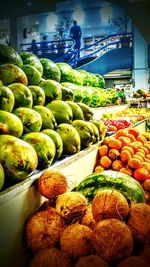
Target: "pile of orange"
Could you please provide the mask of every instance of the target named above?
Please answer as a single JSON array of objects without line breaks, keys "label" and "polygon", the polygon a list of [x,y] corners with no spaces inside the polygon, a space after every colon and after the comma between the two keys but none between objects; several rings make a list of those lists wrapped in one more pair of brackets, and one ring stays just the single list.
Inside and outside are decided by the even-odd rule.
[{"label": "pile of orange", "polygon": [[94,172],[99,172],[110,169],[121,172],[127,174],[131,176],[141,183],[145,192],[147,203],[150,203],[150,142],[135,128],[131,128],[127,129],[119,129],[113,137],[105,137],[102,144],[98,150],[98,154],[95,167],[94,168]]}]

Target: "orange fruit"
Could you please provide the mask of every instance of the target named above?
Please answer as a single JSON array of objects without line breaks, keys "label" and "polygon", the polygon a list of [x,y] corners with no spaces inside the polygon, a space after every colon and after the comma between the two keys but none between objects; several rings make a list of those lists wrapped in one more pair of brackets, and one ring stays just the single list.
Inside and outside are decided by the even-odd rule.
[{"label": "orange fruit", "polygon": [[149,177],[146,181],[145,179],[142,185],[144,189],[145,190],[149,192],[150,192],[150,180]]},{"label": "orange fruit", "polygon": [[102,143],[102,144],[107,146],[109,142],[109,140],[112,138],[108,136],[106,137],[105,137]]},{"label": "orange fruit", "polygon": [[122,146],[122,145],[121,141],[114,138],[111,138],[108,143],[108,145],[111,149],[112,148],[119,150]]},{"label": "orange fruit", "polygon": [[131,141],[132,142],[136,141],[136,139],[134,135],[130,134],[128,134],[127,137],[129,137]]},{"label": "orange fruit", "polygon": [[128,145],[133,148],[134,152],[137,152],[138,150],[142,145],[142,143],[140,143],[137,141],[133,142]]},{"label": "orange fruit", "polygon": [[139,149],[142,150],[145,152],[145,155],[149,154],[149,149],[146,147],[143,146]]},{"label": "orange fruit", "polygon": [[135,128],[129,128],[128,132],[130,132],[128,133],[134,135],[135,139],[136,138],[139,136],[140,132]]},{"label": "orange fruit", "polygon": [[120,154],[121,161],[125,163],[127,163],[132,157],[129,151],[127,150],[122,150]]},{"label": "orange fruit", "polygon": [[147,169],[150,175],[150,163],[148,162],[143,161],[141,164],[141,167]]},{"label": "orange fruit", "polygon": [[125,136],[121,136],[117,139],[121,141],[122,145],[122,146],[126,146],[130,144],[131,143],[131,139],[129,137]]},{"label": "orange fruit", "polygon": [[115,160],[120,154],[120,152],[116,149],[109,149],[108,156],[111,160]]},{"label": "orange fruit", "polygon": [[113,161],[112,165],[112,169],[116,171],[120,171],[120,169],[124,167],[124,163],[120,160],[117,160]]},{"label": "orange fruit", "polygon": [[136,169],[141,167],[141,161],[140,160],[136,158],[133,158],[128,161],[128,166],[132,169]]},{"label": "orange fruit", "polygon": [[149,174],[148,170],[145,170],[147,169],[140,167],[142,168],[138,168],[134,171],[133,176],[136,180],[141,182],[142,181],[147,180],[149,178]]},{"label": "orange fruit", "polygon": [[147,154],[147,156],[146,156],[149,160],[150,158],[150,154]]},{"label": "orange fruit", "polygon": [[135,155],[138,155],[143,158],[144,161],[145,157],[144,153],[140,152],[136,152]]},{"label": "orange fruit", "polygon": [[125,150],[129,151],[132,156],[133,156],[134,152],[133,148],[129,146],[123,146],[121,149],[121,151]]},{"label": "orange fruit", "polygon": [[111,131],[116,132],[117,130],[117,128],[115,126],[111,125],[107,127],[108,131]]},{"label": "orange fruit", "polygon": [[98,148],[98,152],[100,157],[105,156],[108,154],[108,146],[104,145],[103,145]]},{"label": "orange fruit", "polygon": [[100,160],[100,164],[103,168],[104,166],[104,169],[109,169],[111,167],[112,163],[111,159],[107,156],[103,156],[103,158],[102,156]]},{"label": "orange fruit", "polygon": [[139,159],[142,163],[144,160],[146,159],[142,160],[144,159],[140,156],[135,154],[134,153],[133,158]]},{"label": "orange fruit", "polygon": [[144,151],[141,147],[140,149],[139,147],[138,152],[143,153],[144,156],[146,156],[146,154],[145,149]]},{"label": "orange fruit", "polygon": [[96,166],[94,169],[94,172],[101,172],[105,170],[104,167],[103,167],[99,165],[100,166]]},{"label": "orange fruit", "polygon": [[133,173],[131,169],[129,168],[128,167],[128,166],[121,168],[119,171],[128,175],[132,177]]},{"label": "orange fruit", "polygon": [[139,141],[143,143],[143,144],[147,142],[147,140],[144,136],[140,135],[137,137],[137,141]]},{"label": "orange fruit", "polygon": [[122,129],[120,129],[120,131],[119,129],[115,135],[116,138],[119,138],[121,136],[127,136],[128,134],[128,130]]},{"label": "orange fruit", "polygon": [[146,147],[149,151],[150,154],[150,145],[147,141],[145,144],[144,142],[144,147]]}]

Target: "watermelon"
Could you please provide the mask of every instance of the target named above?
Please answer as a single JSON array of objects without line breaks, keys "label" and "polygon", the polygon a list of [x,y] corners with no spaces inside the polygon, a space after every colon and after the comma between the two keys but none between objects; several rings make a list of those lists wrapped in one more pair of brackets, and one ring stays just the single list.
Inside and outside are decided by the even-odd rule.
[{"label": "watermelon", "polygon": [[33,100],[33,106],[38,105],[44,106],[45,102],[45,93],[43,89],[39,86],[33,85],[27,87],[30,89],[30,90],[32,94]]},{"label": "watermelon", "polygon": [[0,44],[0,64],[10,63],[11,64],[17,65],[18,67],[22,67],[23,63],[21,58],[18,52],[13,48],[4,44]]},{"label": "watermelon", "polygon": [[27,77],[28,81],[28,85],[37,85],[39,84],[41,79],[41,75],[40,73],[35,67],[28,64],[26,64],[22,66],[22,68]]},{"label": "watermelon", "polygon": [[42,124],[42,118],[40,114],[37,111],[30,108],[22,107],[20,107],[15,109],[14,108],[13,113],[22,121],[23,125],[23,133],[35,132],[39,132],[41,130]]},{"label": "watermelon", "polygon": [[83,86],[79,86],[81,87],[77,86],[81,89],[83,96],[82,103],[86,104],[86,105],[90,106],[90,105],[92,98],[92,89],[89,87]]},{"label": "watermelon", "polygon": [[21,120],[15,115],[9,112],[2,110],[0,110],[0,134],[5,134],[12,135],[18,137],[20,137],[22,135],[23,131],[23,125]]},{"label": "watermelon", "polygon": [[59,69],[57,65],[52,60],[45,58],[40,58],[40,61],[43,67],[43,78],[46,79],[50,79],[54,80],[58,82],[60,82],[61,74]]},{"label": "watermelon", "polygon": [[75,100],[74,99],[74,95],[73,92],[70,88],[66,87],[61,84],[62,98],[63,101],[68,101],[66,100],[71,101]]},{"label": "watermelon", "polygon": [[23,62],[23,65],[27,64],[33,66],[40,72],[40,73],[42,77],[43,71],[43,67],[41,63],[39,58],[34,54],[28,51],[23,51],[19,53]]},{"label": "watermelon", "polygon": [[3,83],[3,85],[7,86],[8,85],[12,84],[13,83],[21,83],[25,85],[28,85],[28,80],[26,75],[23,70],[19,67],[13,64],[8,63],[4,63],[6,64],[0,65],[0,78]]},{"label": "watermelon", "polygon": [[55,145],[52,139],[47,135],[43,133],[39,132],[31,132],[33,133],[28,133],[22,136],[21,138],[26,142],[30,144],[35,150],[37,154],[38,158],[38,164],[37,168],[38,170],[42,170],[50,166],[52,163],[55,156],[56,150]]},{"label": "watermelon", "polygon": [[31,108],[33,104],[33,99],[32,94],[29,88],[23,84],[19,83],[13,83],[8,86],[9,88],[13,92],[15,99],[15,104],[14,106],[15,108],[20,107],[26,107]]},{"label": "watermelon", "polygon": [[0,162],[0,190],[1,190],[4,184],[5,179],[5,175],[3,167]]},{"label": "watermelon", "polygon": [[82,90],[79,88],[80,87],[70,82],[64,82],[60,84],[64,86],[67,88],[72,90],[74,98],[74,102],[82,102],[83,96]]},{"label": "watermelon", "polygon": [[98,87],[103,88],[105,87],[105,81],[103,77],[104,76],[102,76],[99,74],[95,74],[98,79]]},{"label": "watermelon", "polygon": [[59,63],[56,63],[60,71],[61,75],[60,83],[61,82],[73,82],[73,84],[75,80],[74,77],[73,70],[71,66],[69,64],[61,62],[57,62]]},{"label": "watermelon", "polygon": [[0,109],[3,110],[10,112],[13,110],[15,102],[14,94],[13,93],[8,87],[4,86],[0,86]]},{"label": "watermelon", "polygon": [[81,74],[79,75],[82,75],[83,80],[83,84],[84,86],[88,86],[92,85],[92,79],[90,73],[87,72],[87,71],[79,69],[80,70],[76,70]]},{"label": "watermelon", "polygon": [[0,135],[0,145],[1,149],[0,158],[0,163],[2,164],[5,174],[7,181],[11,180],[13,182],[19,182],[22,180],[26,179],[30,175],[31,175],[36,168],[38,163],[38,160],[36,152],[34,148],[26,142],[14,136],[8,135],[2,134],[4,135]]},{"label": "watermelon", "polygon": [[101,173],[97,172],[90,175],[89,175],[82,180],[77,187],[72,190],[74,191],[78,191],[82,193],[86,196],[89,201],[91,202],[97,193],[98,191],[109,188],[113,188],[121,192],[125,197],[129,203],[130,205],[132,202],[137,203],[141,203],[141,202],[145,203],[145,194],[143,189],[139,182],[138,183],[135,179],[128,175],[115,171],[109,170]]},{"label": "watermelon", "polygon": [[83,85],[83,77],[78,71],[73,69],[72,71],[74,79],[74,84],[81,85]]},{"label": "watermelon", "polygon": [[50,101],[58,99],[61,100],[62,98],[62,94],[61,87],[60,83],[53,80],[48,79],[44,81],[39,84],[40,87],[44,90],[46,98],[46,103],[50,102]]}]

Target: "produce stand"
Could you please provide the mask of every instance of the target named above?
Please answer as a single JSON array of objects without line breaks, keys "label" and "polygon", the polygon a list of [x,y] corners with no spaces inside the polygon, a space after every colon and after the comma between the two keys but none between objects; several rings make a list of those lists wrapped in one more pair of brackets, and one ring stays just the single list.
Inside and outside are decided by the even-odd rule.
[{"label": "produce stand", "polygon": [[107,106],[104,107],[94,108],[92,110],[94,113],[93,118],[96,119],[101,119],[101,118],[104,112],[105,113],[107,112],[111,113],[115,112],[119,112],[125,109],[130,105],[126,104],[125,104],[123,105]]},{"label": "produce stand", "polygon": [[[44,200],[44,199],[37,191],[37,185],[36,181],[43,171],[33,175],[26,180],[0,193],[0,230],[1,234],[0,255],[0,263],[1,267],[6,267],[10,266],[17,267],[27,267],[27,248],[25,248],[24,232],[24,228],[27,218],[36,211]],[[68,183],[70,189],[74,187],[81,179],[93,172],[93,168],[95,163],[98,148],[102,141],[88,148],[83,150],[76,154],[62,160],[56,163],[49,168],[55,170],[59,170],[67,177]],[[134,125],[142,134],[146,129],[146,119],[139,122]]]}]

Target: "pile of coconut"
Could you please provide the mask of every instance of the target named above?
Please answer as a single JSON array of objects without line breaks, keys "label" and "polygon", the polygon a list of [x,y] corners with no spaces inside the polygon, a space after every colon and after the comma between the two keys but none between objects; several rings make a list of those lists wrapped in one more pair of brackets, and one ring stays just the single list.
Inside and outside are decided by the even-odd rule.
[{"label": "pile of coconut", "polygon": [[88,203],[86,198],[79,192],[69,192],[66,177],[59,171],[45,170],[38,180],[38,190],[42,196],[44,196],[45,201],[37,211],[29,217],[25,225],[26,233],[26,240],[30,256],[29,267],[108,267],[112,266],[119,267],[146,267],[150,266],[150,206],[143,203],[138,203],[129,205],[125,197],[119,191],[112,189],[105,189],[97,193],[90,205]]}]

